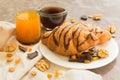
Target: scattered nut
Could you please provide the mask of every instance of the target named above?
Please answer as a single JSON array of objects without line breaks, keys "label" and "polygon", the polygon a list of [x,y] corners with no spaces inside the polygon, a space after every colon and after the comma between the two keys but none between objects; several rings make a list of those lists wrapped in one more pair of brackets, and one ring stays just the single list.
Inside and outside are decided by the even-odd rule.
[{"label": "scattered nut", "polygon": [[31,74],[32,76],[36,76],[37,74],[37,72],[36,71],[32,71]]},{"label": "scattered nut", "polygon": [[47,74],[47,76],[50,80],[52,78],[52,74],[48,73],[50,74]]},{"label": "scattered nut", "polygon": [[84,60],[84,63],[90,63],[92,61],[88,60]]},{"label": "scattered nut", "polygon": [[93,61],[99,60],[99,57],[95,56],[97,57],[93,57]]},{"label": "scattered nut", "polygon": [[100,48],[102,49],[98,49],[98,56],[102,58],[105,58],[109,56],[108,52],[109,53],[106,49]]},{"label": "scattered nut", "polygon": [[101,20],[102,16],[101,14],[97,14],[93,15],[93,20]]},{"label": "scattered nut", "polygon": [[60,74],[58,70],[56,70],[55,75],[57,77],[59,77]]},{"label": "scattered nut", "polygon": [[28,48],[28,51],[31,52],[32,50],[32,48]]},{"label": "scattered nut", "polygon": [[17,46],[15,45],[17,44],[12,43],[11,43],[7,45],[6,50],[8,52],[16,51],[15,50]]},{"label": "scattered nut", "polygon": [[88,15],[88,18],[93,18],[93,16],[92,15]]},{"label": "scattered nut", "polygon": [[13,53],[8,53],[7,52],[6,57],[12,57],[13,55]]},{"label": "scattered nut", "polygon": [[19,64],[21,62],[21,58],[15,60],[15,64]]},{"label": "scattered nut", "polygon": [[112,34],[113,34],[117,31],[116,30],[115,26],[111,25],[107,26],[107,31],[108,31]]},{"label": "scattered nut", "polygon": [[76,58],[77,60],[76,55],[72,55],[71,58],[72,60],[76,60]]},{"label": "scattered nut", "polygon": [[70,22],[72,23],[76,23],[75,19],[74,18],[70,18]]},{"label": "scattered nut", "polygon": [[13,58],[12,57],[8,57],[7,60],[7,62],[12,62],[13,60]]},{"label": "scattered nut", "polygon": [[13,67],[11,67],[7,70],[10,72],[14,72],[15,70],[15,68]]},{"label": "scattered nut", "polygon": [[35,67],[36,65],[36,69],[37,68],[41,71],[43,72],[49,69],[50,65],[49,64],[46,60],[43,59],[41,60],[37,63],[36,63]]},{"label": "scattered nut", "polygon": [[3,52],[4,50],[4,48],[0,48],[0,52]]}]

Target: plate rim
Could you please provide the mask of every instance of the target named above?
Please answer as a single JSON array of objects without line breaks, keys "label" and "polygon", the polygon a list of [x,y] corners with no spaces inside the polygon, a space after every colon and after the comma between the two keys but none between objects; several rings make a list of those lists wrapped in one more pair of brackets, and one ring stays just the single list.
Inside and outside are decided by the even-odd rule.
[{"label": "plate rim", "polygon": [[[49,59],[50,58],[43,53],[43,51],[41,50],[41,45],[44,45],[46,47],[44,44],[42,44],[42,42],[40,41],[40,45],[39,45],[39,48],[42,55],[51,62],[57,65],[62,66],[67,68],[74,68],[74,69],[95,69],[95,68],[99,68],[102,67],[112,62],[114,59],[116,59],[116,57],[118,56],[118,53],[119,53],[119,47],[116,41],[115,41],[115,39],[113,39],[112,37],[110,41],[112,41],[114,43],[114,45],[116,48],[115,49],[116,50],[116,53],[114,57],[105,63],[101,65],[89,66],[89,64],[85,64],[85,65],[87,65],[87,67],[81,66],[81,67],[77,67],[77,66],[69,66],[69,65],[65,65],[63,64],[63,65],[61,65],[61,63],[57,63],[56,61],[53,61],[52,59]],[[72,63],[73,65],[77,63],[77,64],[80,64],[80,63],[76,62],[73,63],[73,62],[68,62],[68,63]],[[52,51],[49,49],[51,52],[56,53]],[[95,62],[99,62],[99,61],[96,61],[94,62],[95,63]],[[105,59],[103,61],[105,61]],[[92,63],[93,64],[93,62]],[[59,55],[59,54],[58,54]],[[84,63],[83,63],[84,64]],[[91,63],[90,64],[91,64]]]}]

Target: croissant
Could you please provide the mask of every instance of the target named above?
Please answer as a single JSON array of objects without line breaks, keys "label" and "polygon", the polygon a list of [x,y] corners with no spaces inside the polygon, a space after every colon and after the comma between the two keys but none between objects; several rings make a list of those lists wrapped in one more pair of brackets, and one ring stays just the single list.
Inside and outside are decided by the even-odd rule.
[{"label": "croissant", "polygon": [[68,22],[63,23],[62,25],[55,28],[51,31],[48,31],[43,34],[42,39],[42,43],[48,47],[48,48],[57,53],[65,56],[68,56],[79,53],[79,52],[84,51],[99,44],[102,44],[106,42],[111,39],[111,34],[106,30],[101,29],[101,28],[96,26],[91,23],[84,22],[80,22],[75,24],[71,24]]}]

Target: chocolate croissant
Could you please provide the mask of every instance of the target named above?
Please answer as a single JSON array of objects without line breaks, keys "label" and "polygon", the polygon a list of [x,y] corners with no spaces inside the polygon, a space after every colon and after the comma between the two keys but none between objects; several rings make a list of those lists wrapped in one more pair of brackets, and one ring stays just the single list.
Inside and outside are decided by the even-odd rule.
[{"label": "chocolate croissant", "polygon": [[42,43],[47,46],[47,47],[53,51],[62,55],[67,56],[71,55],[76,54],[79,52],[84,51],[90,48],[99,44],[100,44],[104,43],[111,39],[111,34],[106,30],[102,30],[101,28],[94,25],[90,23],[85,22],[81,22],[74,24],[73,25],[67,22],[63,23],[62,25],[55,28],[51,31],[45,32],[42,37]]}]

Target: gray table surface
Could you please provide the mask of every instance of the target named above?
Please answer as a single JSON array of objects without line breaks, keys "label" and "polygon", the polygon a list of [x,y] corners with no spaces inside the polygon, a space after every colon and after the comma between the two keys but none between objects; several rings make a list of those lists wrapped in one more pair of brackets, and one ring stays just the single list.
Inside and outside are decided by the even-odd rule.
[{"label": "gray table surface", "polygon": [[[120,29],[120,0],[60,0],[65,3],[70,3],[67,5],[69,14],[68,17],[69,18],[71,17],[77,19],[75,20],[80,21],[80,16],[85,15],[93,14],[98,13],[104,14],[103,15],[103,19],[100,21],[94,21],[91,19],[90,19],[87,21],[92,22],[98,25],[103,28],[104,28],[108,25],[114,24],[116,27],[117,28],[116,37],[115,39],[119,46],[120,46],[120,40],[119,42],[120,37],[119,33]],[[15,20],[15,16],[18,11],[29,9],[37,9],[43,2],[44,1],[48,1],[46,0],[0,0],[0,21],[6,21],[10,22],[15,23],[14,18]],[[116,59],[111,63],[103,67],[95,69],[90,70],[92,71],[101,74],[103,76],[104,80],[120,80],[120,55],[118,55],[117,59]],[[47,0],[49,1],[53,1],[55,0]],[[114,49],[114,46],[113,47]]]}]

